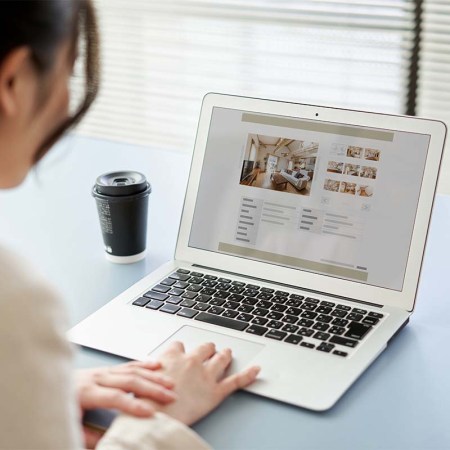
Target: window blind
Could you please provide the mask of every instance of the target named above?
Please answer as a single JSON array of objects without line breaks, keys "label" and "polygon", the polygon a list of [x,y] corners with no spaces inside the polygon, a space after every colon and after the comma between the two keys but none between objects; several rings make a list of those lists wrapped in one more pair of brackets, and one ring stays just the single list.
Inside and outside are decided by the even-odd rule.
[{"label": "window blind", "polygon": [[[96,0],[101,28],[103,73],[100,96],[79,131],[87,135],[188,152],[192,151],[202,96],[211,91],[308,103],[396,113],[404,113],[407,103],[411,54],[414,41],[414,2],[410,0],[196,0],[168,0],[164,2],[152,0]],[[81,89],[80,79],[75,75],[73,85],[75,93]]]},{"label": "window blind", "polygon": [[[417,104],[417,113],[421,116],[435,118],[445,121],[450,131],[450,3],[446,0],[429,0],[424,3],[423,8],[422,30],[418,81]],[[450,193],[450,148],[450,138],[447,137],[446,149],[440,176],[440,191]]]}]

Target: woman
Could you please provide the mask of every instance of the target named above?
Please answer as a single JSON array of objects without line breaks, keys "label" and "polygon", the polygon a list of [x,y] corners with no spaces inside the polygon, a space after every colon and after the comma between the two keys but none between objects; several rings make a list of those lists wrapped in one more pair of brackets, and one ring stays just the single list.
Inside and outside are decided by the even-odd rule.
[{"label": "woman", "polygon": [[[34,269],[27,267],[24,261],[0,247],[0,419],[0,449],[51,448],[60,449],[81,447],[82,437],[81,418],[84,410],[99,407],[115,408],[122,412],[96,448],[205,448],[206,444],[187,427],[209,412],[231,393],[253,382],[258,372],[256,367],[235,375],[223,378],[223,374],[232,359],[229,349],[216,353],[213,343],[203,345],[187,355],[181,343],[175,343],[161,358],[160,362],[148,363],[135,362],[115,367],[79,372],[74,384],[71,375],[71,349],[64,336],[67,325],[62,307],[56,296]],[[0,188],[11,188],[20,184],[30,170],[46,153],[57,139],[80,120],[95,98],[98,88],[98,51],[95,16],[90,0],[34,0],[28,1],[2,0],[0,4]],[[84,46],[86,81],[85,96],[75,114],[68,116],[69,93],[68,85],[80,40]],[[84,430],[85,445],[94,446],[99,438]]]}]

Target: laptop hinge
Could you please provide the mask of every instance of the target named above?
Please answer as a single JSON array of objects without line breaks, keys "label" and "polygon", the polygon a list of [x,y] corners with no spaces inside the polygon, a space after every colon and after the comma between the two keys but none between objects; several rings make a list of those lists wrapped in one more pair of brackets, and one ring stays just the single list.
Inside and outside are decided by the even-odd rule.
[{"label": "laptop hinge", "polygon": [[315,290],[310,289],[299,286],[282,283],[274,281],[251,276],[245,275],[224,270],[201,265],[197,264],[192,264],[192,266],[209,270],[220,273],[222,273],[239,277],[268,283],[283,287],[294,289],[298,289],[304,291],[315,294],[318,294],[329,297],[358,303],[374,307],[382,308],[384,306],[379,304],[375,303],[352,298]]}]

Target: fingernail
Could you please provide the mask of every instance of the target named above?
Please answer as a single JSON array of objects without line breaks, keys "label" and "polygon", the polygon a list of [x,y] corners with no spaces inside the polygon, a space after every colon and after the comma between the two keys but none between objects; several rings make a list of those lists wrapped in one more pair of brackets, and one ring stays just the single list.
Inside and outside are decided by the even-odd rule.
[{"label": "fingernail", "polygon": [[252,372],[254,375],[255,376],[261,371],[261,367],[259,366],[255,366],[252,368]]}]

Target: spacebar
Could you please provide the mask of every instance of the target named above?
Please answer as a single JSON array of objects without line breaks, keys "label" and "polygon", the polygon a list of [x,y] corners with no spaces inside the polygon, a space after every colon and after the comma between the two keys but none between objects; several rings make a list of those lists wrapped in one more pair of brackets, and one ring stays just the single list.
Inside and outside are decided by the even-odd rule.
[{"label": "spacebar", "polygon": [[230,328],[236,330],[243,331],[249,324],[245,322],[231,319],[215,315],[203,312],[202,312],[196,316],[195,319],[204,322],[225,327]]}]

